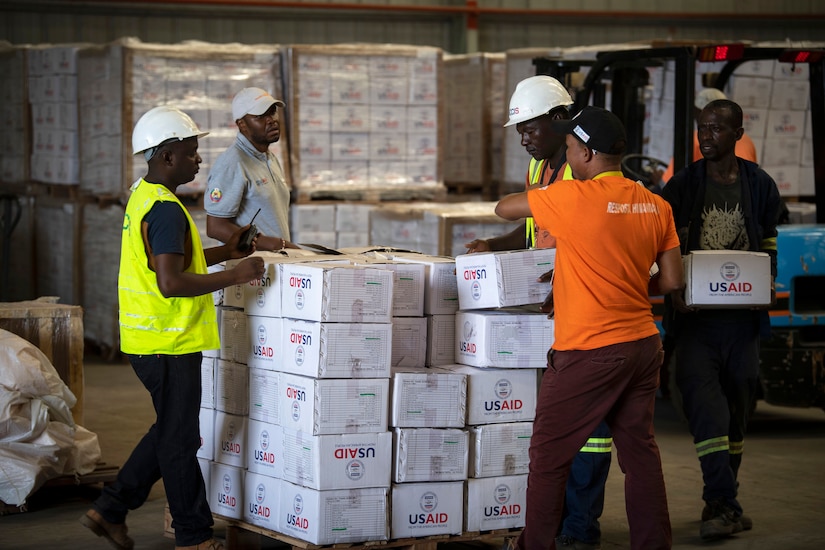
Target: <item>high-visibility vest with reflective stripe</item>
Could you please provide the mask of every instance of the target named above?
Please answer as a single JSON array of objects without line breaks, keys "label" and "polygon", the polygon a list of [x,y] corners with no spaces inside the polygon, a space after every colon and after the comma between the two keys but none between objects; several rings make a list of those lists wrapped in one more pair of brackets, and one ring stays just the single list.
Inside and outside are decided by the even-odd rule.
[{"label": "high-visibility vest with reflective stripe", "polygon": [[[538,160],[531,158],[528,170],[529,180],[529,187],[538,184],[542,184],[541,180],[546,159]],[[525,242],[527,248],[532,249],[537,247],[537,232],[535,222],[531,216],[526,219],[526,229]],[[556,180],[569,180],[573,179],[572,171],[569,165],[565,162],[564,168],[560,178],[557,176]]]},{"label": "high-visibility vest with reflective stripe", "polygon": [[118,284],[120,334],[122,352],[130,354],[151,354],[180,355],[210,349],[218,349],[220,345],[215,308],[212,293],[195,297],[164,297],[158,287],[156,274],[150,268],[141,228],[142,222],[155,203],[163,201],[178,203],[186,216],[192,241],[192,261],[185,271],[193,273],[207,274],[207,265],[197,227],[186,209],[175,195],[164,186],[150,183],[140,178],[132,187],[132,195],[127,204],[123,226]]},{"label": "high-visibility vest with reflective stripe", "polygon": [[589,438],[585,444],[580,450],[580,452],[597,453],[610,453],[612,449],[612,438]]}]

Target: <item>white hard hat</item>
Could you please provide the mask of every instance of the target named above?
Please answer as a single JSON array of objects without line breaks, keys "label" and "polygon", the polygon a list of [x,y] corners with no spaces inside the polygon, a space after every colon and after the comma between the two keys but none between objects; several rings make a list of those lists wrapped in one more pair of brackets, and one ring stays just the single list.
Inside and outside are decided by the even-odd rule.
[{"label": "white hard hat", "polygon": [[157,146],[170,139],[183,140],[192,137],[202,137],[208,134],[199,130],[196,124],[189,115],[175,108],[167,106],[160,106],[152,109],[145,113],[137,122],[133,130],[132,139],[133,154],[137,154]]},{"label": "white hard hat", "polygon": [[694,100],[695,107],[700,110],[704,109],[706,105],[712,101],[727,99],[727,96],[721,91],[715,88],[704,88],[697,93]]},{"label": "white hard hat", "polygon": [[525,79],[518,83],[509,103],[509,120],[504,126],[506,127],[533,119],[546,114],[555,108],[572,105],[573,101],[568,92],[560,82],[554,78],[544,75],[539,75]]}]

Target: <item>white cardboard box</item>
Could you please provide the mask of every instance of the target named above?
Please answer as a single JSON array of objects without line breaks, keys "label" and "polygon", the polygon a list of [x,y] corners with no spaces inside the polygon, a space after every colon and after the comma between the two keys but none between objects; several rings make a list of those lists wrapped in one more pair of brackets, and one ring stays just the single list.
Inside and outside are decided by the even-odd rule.
[{"label": "white cardboard box", "polygon": [[209,506],[213,514],[234,519],[243,519],[244,470],[240,467],[232,466],[212,461],[210,476],[210,487],[208,497]]},{"label": "white cardboard box", "polygon": [[248,315],[247,322],[248,338],[250,342],[247,363],[250,367],[267,370],[280,370],[283,356],[283,342],[282,337],[284,320],[276,317]]},{"label": "white cardboard box", "polygon": [[313,321],[356,323],[391,323],[394,273],[384,269],[336,264],[316,263],[295,264],[281,264],[280,278],[281,282],[282,316]]},{"label": "white cardboard box", "polygon": [[427,315],[427,347],[425,364],[429,367],[454,364],[456,347],[455,340],[455,314],[449,314],[447,315]]},{"label": "white cardboard box", "polygon": [[199,413],[199,430],[200,446],[196,456],[208,460],[214,460],[215,441],[214,428],[215,410],[201,407]]},{"label": "white cardboard box", "polygon": [[422,317],[394,317],[392,323],[392,335],[391,366],[396,367],[414,367],[423,368],[426,363],[428,334],[427,318]]},{"label": "white cardboard box", "polygon": [[279,424],[279,408],[278,404],[280,373],[276,371],[254,368],[249,368],[249,417],[252,419],[275,424]]},{"label": "white cardboard box", "polygon": [[405,262],[397,262],[393,260],[386,260],[363,258],[356,258],[356,264],[367,265],[377,268],[391,270],[394,274],[393,281],[393,300],[392,317],[421,317],[424,313],[425,281],[426,266],[422,264],[416,264]]},{"label": "white cardboard box", "polygon": [[283,318],[280,371],[315,378],[388,378],[392,359],[393,325],[384,323],[327,323]]},{"label": "white cardboard box", "polygon": [[251,524],[271,530],[277,530],[280,516],[280,480],[260,473],[249,471],[245,475],[243,498],[243,520]]},{"label": "white cardboard box", "polygon": [[720,250],[694,251],[683,257],[686,281],[685,300],[687,305],[708,308],[746,308],[771,304],[771,266],[770,257],[767,253],[744,251]]},{"label": "white cardboard box", "polygon": [[458,535],[462,533],[463,521],[463,508],[464,480],[455,482],[405,483],[392,485],[391,527],[390,532],[393,539],[416,537],[425,537],[433,535]]},{"label": "white cardboard box", "polygon": [[296,430],[284,429],[280,453],[283,457],[283,479],[299,485],[318,490],[328,490],[379,487],[389,488],[392,462],[392,434],[388,432],[349,434],[312,435]]},{"label": "white cardboard box", "polygon": [[470,446],[469,477],[475,478],[527,474],[529,467],[529,448],[533,430],[533,422],[515,422],[509,423],[480,425],[470,428]]},{"label": "white cardboard box", "polygon": [[506,310],[460,311],[456,313],[456,362],[470,366],[512,368],[546,368],[546,355],[553,343],[553,320],[547,318],[546,314],[524,310],[506,309]]},{"label": "white cardboard box", "polygon": [[467,254],[456,256],[456,275],[460,310],[466,310],[535,304],[543,302],[552,287],[552,283],[538,283],[537,279],[554,268],[555,249],[531,249],[525,250]]},{"label": "white cardboard box", "polygon": [[215,406],[216,410],[236,415],[249,415],[249,368],[245,365],[221,359],[217,359],[216,363],[215,376]]},{"label": "white cardboard box", "polygon": [[389,400],[389,378],[361,379],[315,379],[281,372],[280,383],[280,423],[285,428],[304,431],[313,435],[376,432],[386,431],[387,427]]},{"label": "white cardboard box", "polygon": [[393,483],[465,480],[468,476],[468,461],[469,439],[468,432],[461,429],[448,428],[444,429],[422,428],[395,428],[393,432]]},{"label": "white cardboard box", "polygon": [[283,470],[283,459],[282,428],[276,424],[249,419],[247,425],[246,465],[249,472],[254,472],[274,478],[281,478]]},{"label": "white cardboard box", "polygon": [[467,378],[465,374],[456,373],[440,369],[393,368],[391,382],[390,427],[462,428],[465,424],[467,389]]},{"label": "white cardboard box", "polygon": [[768,118],[765,137],[770,138],[783,137],[792,138],[802,138],[804,134],[807,111],[791,110],[781,110],[771,109],[768,113]]},{"label": "white cardboard box", "polygon": [[233,415],[222,412],[216,411],[214,425],[214,461],[224,464],[241,468],[246,468],[246,438],[247,416]]},{"label": "white cardboard box", "polygon": [[538,372],[534,369],[493,369],[459,365],[449,365],[442,368],[467,375],[467,425],[531,421],[535,418],[538,390]]},{"label": "white cardboard box", "polygon": [[393,259],[400,262],[421,263],[425,264],[425,290],[424,313],[428,315],[454,314],[458,309],[458,296],[455,259],[453,258],[412,253],[391,253]]},{"label": "white cardboard box", "polygon": [[465,532],[491,531],[501,529],[521,528],[525,526],[527,475],[520,475],[468,480],[466,489],[465,512]]},{"label": "white cardboard box", "polygon": [[246,364],[248,360],[250,343],[247,327],[247,317],[245,312],[237,309],[225,308],[220,308],[221,317],[220,326],[220,339],[221,343],[220,354],[221,359],[237,363]]},{"label": "white cardboard box", "polygon": [[388,488],[372,488],[320,491],[295,485],[282,480],[280,492],[281,496],[281,519],[278,531],[287,535],[319,545],[342,543],[359,543],[368,541],[389,540],[388,511]]}]

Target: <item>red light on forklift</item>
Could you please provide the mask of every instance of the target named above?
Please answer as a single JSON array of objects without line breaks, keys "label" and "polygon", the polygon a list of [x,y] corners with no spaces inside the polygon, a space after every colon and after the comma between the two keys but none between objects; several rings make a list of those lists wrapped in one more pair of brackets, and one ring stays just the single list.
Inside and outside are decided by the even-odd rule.
[{"label": "red light on forklift", "polygon": [[825,50],[785,50],[779,56],[778,61],[785,63],[815,63],[821,60],[825,54]]},{"label": "red light on forklift", "polygon": [[721,45],[703,47],[699,49],[698,59],[705,62],[724,61],[736,60],[742,58],[744,53],[745,44],[725,44]]}]

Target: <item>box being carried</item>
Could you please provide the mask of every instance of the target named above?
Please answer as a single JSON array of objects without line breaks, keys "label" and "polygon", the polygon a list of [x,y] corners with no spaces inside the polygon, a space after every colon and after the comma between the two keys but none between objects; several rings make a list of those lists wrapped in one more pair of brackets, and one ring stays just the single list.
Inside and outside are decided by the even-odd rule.
[{"label": "box being carried", "polygon": [[524,305],[542,303],[552,288],[552,283],[538,283],[538,278],[554,268],[555,256],[555,249],[530,249],[526,250],[468,254],[456,256],[456,275],[460,310],[466,310]]},{"label": "box being carried", "polygon": [[717,308],[746,308],[770,305],[771,301],[771,266],[770,257],[767,253],[746,251],[719,250],[694,251],[683,257],[686,283],[685,301],[688,306],[712,309]]}]

